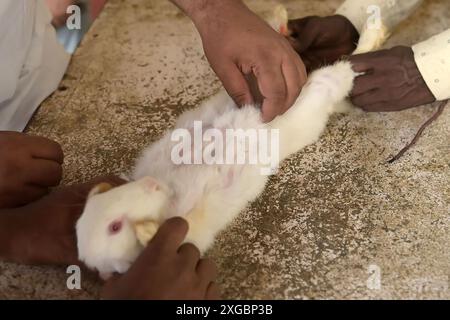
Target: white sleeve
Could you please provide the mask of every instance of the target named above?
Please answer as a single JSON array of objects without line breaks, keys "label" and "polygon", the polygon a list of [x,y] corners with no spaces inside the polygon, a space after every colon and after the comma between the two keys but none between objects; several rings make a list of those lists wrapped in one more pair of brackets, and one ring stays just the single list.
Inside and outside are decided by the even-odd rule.
[{"label": "white sleeve", "polygon": [[67,54],[57,40],[54,28],[51,24],[51,15],[43,0],[0,0],[0,130],[22,131],[42,101],[55,91],[63,76],[71,56]]},{"label": "white sleeve", "polygon": [[25,5],[24,0],[2,0],[0,3],[0,103],[9,99],[14,95],[17,87],[24,62],[26,58],[27,52],[26,48],[31,42],[34,22],[31,13],[34,9],[35,2],[31,0],[30,5]]},{"label": "white sleeve", "polygon": [[434,36],[428,40],[415,45],[413,49],[415,56],[416,63],[425,81],[437,100],[445,100],[450,98],[450,28],[440,34]]},{"label": "white sleeve", "polygon": [[392,31],[397,25],[408,17],[416,9],[422,4],[423,0],[346,0],[337,11],[336,13],[347,17],[353,24],[360,34],[364,26],[369,19],[374,18],[379,14],[379,15],[389,31]]}]

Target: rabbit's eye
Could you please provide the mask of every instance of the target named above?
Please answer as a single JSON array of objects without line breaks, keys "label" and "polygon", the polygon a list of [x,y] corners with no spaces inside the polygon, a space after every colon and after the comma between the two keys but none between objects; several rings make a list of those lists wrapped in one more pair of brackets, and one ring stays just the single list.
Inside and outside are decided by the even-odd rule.
[{"label": "rabbit's eye", "polygon": [[112,235],[116,234],[121,231],[123,223],[121,222],[123,221],[113,221],[109,226],[109,233]]}]

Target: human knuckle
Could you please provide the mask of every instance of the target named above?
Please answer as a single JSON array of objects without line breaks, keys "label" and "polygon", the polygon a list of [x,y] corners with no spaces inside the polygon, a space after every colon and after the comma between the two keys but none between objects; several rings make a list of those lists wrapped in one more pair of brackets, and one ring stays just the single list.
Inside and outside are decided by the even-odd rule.
[{"label": "human knuckle", "polygon": [[280,45],[273,46],[267,47],[269,46],[260,46],[258,52],[255,57],[256,57],[255,61],[259,62],[258,64],[266,65],[268,63],[273,64],[276,60],[280,61],[281,60],[281,56],[285,51],[284,47],[280,44],[288,40],[282,39],[278,39],[278,44]]},{"label": "human knuckle", "polygon": [[240,103],[242,103],[246,99],[248,95],[246,91],[242,90],[232,90],[231,92],[230,90],[230,95],[232,98]]}]

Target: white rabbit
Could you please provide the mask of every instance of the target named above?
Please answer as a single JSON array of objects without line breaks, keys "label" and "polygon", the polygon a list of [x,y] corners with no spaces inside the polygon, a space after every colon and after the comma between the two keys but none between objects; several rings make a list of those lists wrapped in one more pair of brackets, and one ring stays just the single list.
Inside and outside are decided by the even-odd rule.
[{"label": "white rabbit", "polygon": [[[196,245],[202,253],[209,248],[218,232],[224,229],[250,202],[255,200],[263,191],[268,179],[267,175],[261,174],[268,163],[214,164],[175,164],[174,159],[174,149],[177,145],[173,140],[173,132],[184,132],[175,130],[168,133],[159,141],[147,148],[139,160],[131,177],[132,182],[116,188],[102,184],[93,189],[89,196],[83,213],[77,224],[79,258],[90,268],[97,269],[105,279],[113,272],[123,273],[127,270],[163,222],[174,215],[183,217],[189,222],[189,231],[185,240]],[[349,62],[339,62],[334,65],[323,68],[313,73],[292,108],[269,124],[262,123],[258,106],[247,106],[239,109],[224,90],[204,103],[199,108],[182,114],[174,129],[185,129],[185,133],[196,134],[195,122],[200,120],[203,130],[214,128],[223,133],[227,129],[279,130],[279,150],[271,150],[270,157],[280,156],[276,164],[318,140],[325,128],[331,113],[345,111],[348,105],[342,103],[352,90],[355,74]],[[386,37],[384,28],[377,31],[371,30],[362,35],[359,48],[375,49]],[[214,154],[223,150],[221,144],[209,141]],[[245,150],[247,157],[258,151],[246,147]],[[190,155],[178,152],[179,156],[193,160]],[[205,148],[193,145],[193,150],[202,152]],[[227,153],[230,141],[226,141],[224,148]],[[268,143],[275,142],[273,136]],[[202,142],[208,140],[202,135]]]}]

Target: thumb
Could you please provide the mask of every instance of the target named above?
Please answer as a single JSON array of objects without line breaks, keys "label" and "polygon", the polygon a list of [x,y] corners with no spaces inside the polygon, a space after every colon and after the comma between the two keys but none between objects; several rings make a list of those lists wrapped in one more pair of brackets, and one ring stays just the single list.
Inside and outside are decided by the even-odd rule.
[{"label": "thumb", "polygon": [[235,64],[231,63],[221,68],[216,71],[217,75],[221,81],[225,89],[238,106],[253,104],[254,100],[251,91],[244,75],[238,68]]},{"label": "thumb", "polygon": [[170,219],[163,223],[156,234],[150,242],[146,249],[145,248],[143,256],[147,255],[145,253],[151,253],[153,248],[158,248],[164,252],[176,252],[184,240],[188,232],[189,226],[187,221],[180,217],[176,217]]}]

